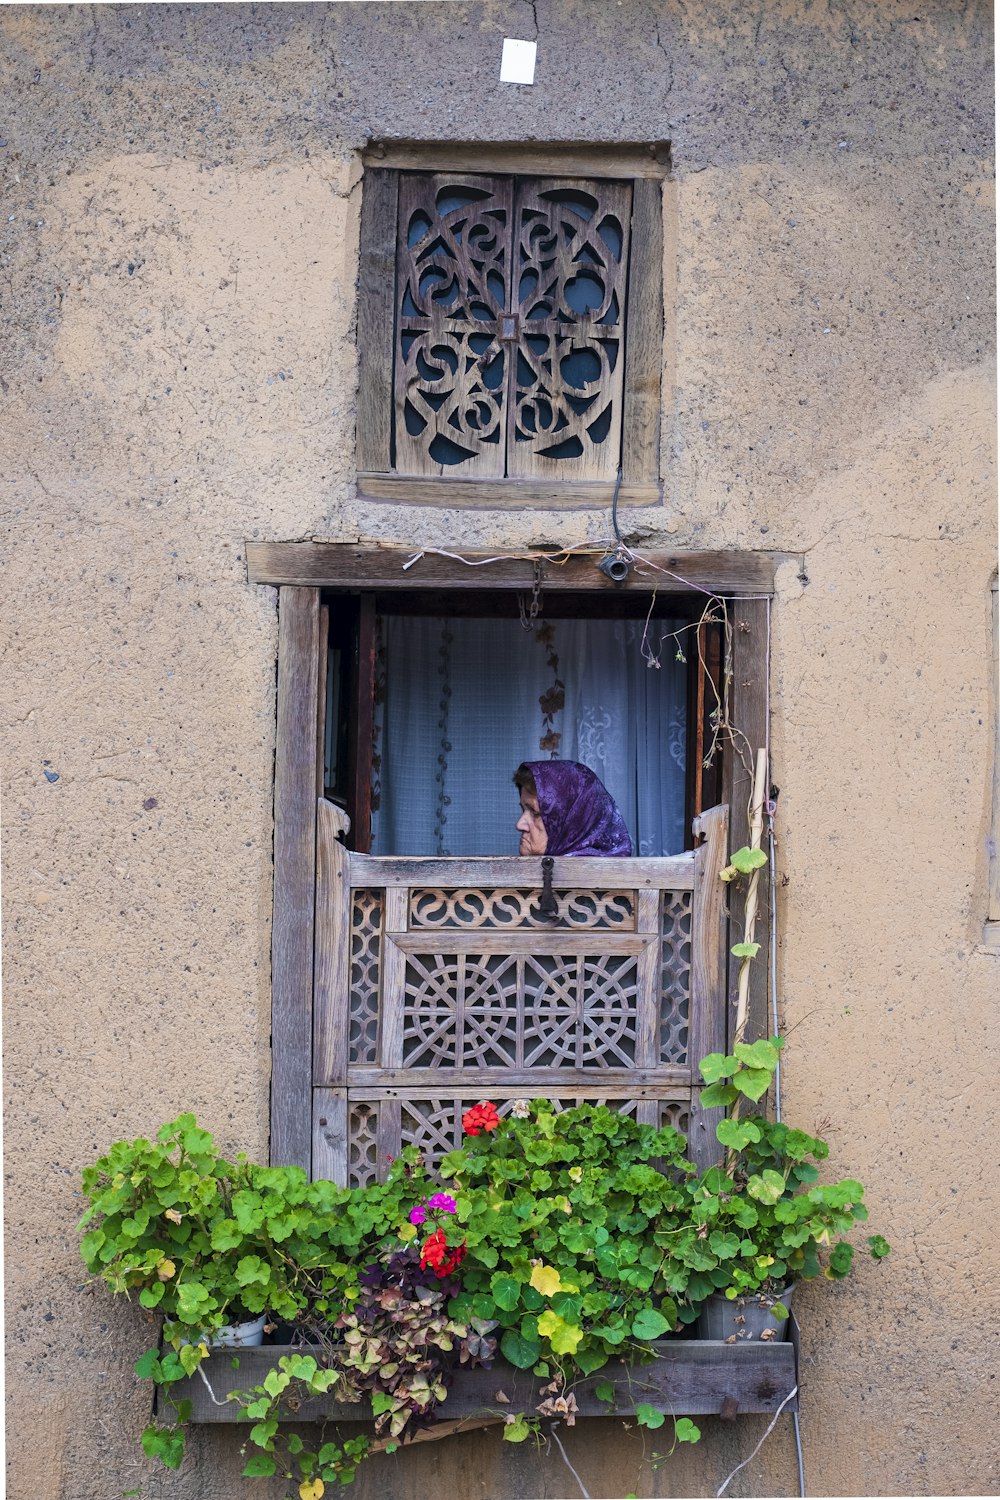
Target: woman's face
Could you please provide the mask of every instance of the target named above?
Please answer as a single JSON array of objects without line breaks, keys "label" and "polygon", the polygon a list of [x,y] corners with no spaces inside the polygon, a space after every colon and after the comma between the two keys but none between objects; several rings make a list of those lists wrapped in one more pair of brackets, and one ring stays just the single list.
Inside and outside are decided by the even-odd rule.
[{"label": "woman's face", "polygon": [[540,856],[545,854],[548,842],[548,836],[539,809],[537,795],[523,787],[520,794],[521,815],[516,824],[516,828],[520,835],[519,855],[524,856],[531,855]]}]

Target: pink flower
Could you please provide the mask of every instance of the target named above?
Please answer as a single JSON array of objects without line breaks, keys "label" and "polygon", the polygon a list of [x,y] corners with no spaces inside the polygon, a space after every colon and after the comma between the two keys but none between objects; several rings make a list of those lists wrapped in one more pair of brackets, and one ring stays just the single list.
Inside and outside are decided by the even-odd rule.
[{"label": "pink flower", "polygon": [[410,1211],[409,1218],[410,1222],[415,1226],[423,1225],[427,1216],[427,1211],[424,1203],[419,1203]]},{"label": "pink flower", "polygon": [[454,1199],[449,1195],[442,1193],[435,1193],[429,1200],[427,1206],[431,1211],[437,1211],[452,1214],[457,1213],[457,1205]]}]

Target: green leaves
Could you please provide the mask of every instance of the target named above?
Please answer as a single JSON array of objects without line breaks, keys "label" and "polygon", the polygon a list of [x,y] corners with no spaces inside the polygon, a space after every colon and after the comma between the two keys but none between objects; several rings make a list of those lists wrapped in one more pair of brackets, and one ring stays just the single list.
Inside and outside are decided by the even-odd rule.
[{"label": "green leaves", "polygon": [[[233,1318],[235,1307],[264,1309],[324,1334],[335,1325],[341,1336],[331,1368],[304,1352],[286,1356],[251,1392],[234,1392],[253,1452],[244,1473],[286,1476],[300,1495],[316,1500],[323,1485],[348,1483],[370,1440],[326,1441],[318,1453],[278,1419],[280,1405],[329,1392],[337,1401],[369,1398],[379,1436],[397,1445],[414,1414],[428,1415],[447,1393],[442,1374],[448,1364],[488,1363],[498,1348],[514,1367],[571,1382],[601,1369],[611,1356],[640,1356],[673,1327],[691,1325],[707,1295],[774,1294],[788,1280],[849,1274],[853,1248],[844,1238],[866,1214],[860,1182],[819,1183],[815,1165],[829,1153],[824,1143],[743,1104],[763,1098],[778,1064],[781,1040],[773,1036],[703,1058],[700,1104],[728,1111],[716,1129],[726,1163],[700,1174],[684,1156],[684,1138],[598,1106],[580,1106],[557,1114],[549,1101],[534,1101],[528,1119],[506,1118],[490,1137],[472,1140],[441,1163],[458,1207],[448,1243],[468,1243],[457,1295],[450,1298],[430,1272],[420,1272],[414,1247],[399,1243],[411,1207],[440,1189],[407,1146],[384,1181],[354,1191],[307,1180],[301,1170],[224,1161],[190,1115],[164,1127],[156,1141],[119,1142],[83,1176],[89,1207],[81,1222],[81,1254],[96,1276],[165,1316],[163,1355],[149,1349],[136,1364],[137,1374],[167,1388],[199,1367],[213,1329]],[[180,1462],[184,1437],[177,1426],[148,1428],[143,1448],[170,1466]],[[509,1418],[504,1439],[520,1443],[539,1427],[531,1412]],[[659,1429],[669,1418],[658,1406],[641,1404],[639,1424]],[[674,1421],[674,1443],[698,1441],[699,1429],[687,1417]],[[872,1234],[867,1249],[876,1260],[889,1254],[888,1242]],[[614,1404],[615,1385],[604,1379],[595,1387],[601,1400]]]},{"label": "green leaves", "polygon": [[541,1351],[540,1340],[524,1338],[519,1331],[508,1329],[502,1337],[500,1344],[501,1352],[510,1363],[521,1369],[529,1369],[538,1361]]},{"label": "green leaves", "polygon": [[670,1330],[670,1325],[660,1312],[652,1308],[643,1308],[636,1315],[632,1322],[632,1333],[638,1339],[645,1341],[655,1340]]},{"label": "green leaves", "polygon": [[728,884],[739,876],[749,876],[754,870],[761,868],[767,864],[767,856],[759,849],[751,849],[747,845],[731,854],[729,865],[720,872],[720,879]]},{"label": "green leaves", "polygon": [[712,1053],[701,1059],[699,1069],[706,1083],[711,1084],[736,1072],[739,1065],[738,1059],[718,1053]]},{"label": "green leaves", "polygon": [[521,1284],[508,1274],[499,1272],[491,1278],[490,1286],[497,1308],[503,1311],[513,1311],[518,1305],[521,1293]]},{"label": "green leaves", "polygon": [[782,1174],[771,1169],[766,1169],[760,1174],[754,1174],[748,1178],[746,1186],[747,1192],[757,1201],[766,1204],[775,1204],[781,1196],[785,1189],[785,1180]]},{"label": "green leaves", "polygon": [[730,1119],[723,1119],[716,1127],[717,1138],[722,1145],[735,1149],[741,1149],[751,1142],[759,1142],[761,1138],[761,1133],[759,1128],[751,1122],[737,1122]]},{"label": "green leaves", "polygon": [[749,960],[755,958],[760,950],[760,944],[756,942],[739,942],[731,947],[731,953],[742,960]]},{"label": "green leaves", "polygon": [[178,1469],[183,1459],[184,1451],[184,1433],[174,1427],[164,1427],[157,1424],[150,1424],[143,1432],[141,1442],[143,1450],[147,1457],[158,1459],[167,1469]]},{"label": "green leaves", "polygon": [[784,1039],[775,1038],[769,1041],[761,1039],[751,1044],[736,1043],[734,1053],[739,1062],[745,1067],[756,1069],[767,1069],[773,1071],[778,1064],[780,1048]]},{"label": "green leaves", "polygon": [[276,1460],[268,1454],[262,1453],[250,1456],[242,1472],[245,1477],[270,1477],[277,1473],[278,1467]]}]

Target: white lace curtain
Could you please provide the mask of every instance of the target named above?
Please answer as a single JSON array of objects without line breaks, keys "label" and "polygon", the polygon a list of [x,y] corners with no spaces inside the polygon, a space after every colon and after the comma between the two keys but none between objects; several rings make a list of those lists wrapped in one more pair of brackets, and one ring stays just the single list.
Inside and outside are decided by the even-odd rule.
[{"label": "white lace curtain", "polygon": [[[518,621],[388,616],[379,620],[373,799],[373,853],[380,855],[516,855],[518,800],[511,778],[520,761],[556,758],[582,761],[598,774],[622,810],[637,854],[664,855],[682,851],[684,844],[686,668],[676,660],[677,642],[664,640],[658,666],[650,667],[642,652],[643,621],[572,620],[538,621],[529,633]],[[684,622],[653,621],[649,633],[653,646]]]}]

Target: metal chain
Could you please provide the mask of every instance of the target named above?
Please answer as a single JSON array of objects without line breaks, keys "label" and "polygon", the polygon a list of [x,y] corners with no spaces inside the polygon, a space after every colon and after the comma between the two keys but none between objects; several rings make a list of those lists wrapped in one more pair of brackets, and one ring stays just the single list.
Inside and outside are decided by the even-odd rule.
[{"label": "metal chain", "polygon": [[530,603],[526,609],[525,602],[525,595],[522,591],[518,593],[518,601],[520,616],[520,622],[523,629],[530,632],[534,628],[534,623],[540,612],[541,606],[541,592],[543,577],[543,564],[541,560],[535,560],[533,565],[534,577]]}]

